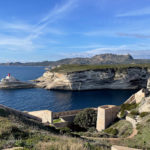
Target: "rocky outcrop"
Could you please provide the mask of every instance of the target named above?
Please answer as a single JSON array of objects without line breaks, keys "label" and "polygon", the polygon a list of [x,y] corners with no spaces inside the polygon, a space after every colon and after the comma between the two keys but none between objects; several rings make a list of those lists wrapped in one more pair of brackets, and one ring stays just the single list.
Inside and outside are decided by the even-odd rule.
[{"label": "rocky outcrop", "polygon": [[24,82],[17,81],[19,82],[11,82],[1,83],[0,81],[0,89],[16,89],[29,88],[33,88],[36,86],[32,83],[28,83]]},{"label": "rocky outcrop", "polygon": [[38,78],[36,81],[36,86],[48,89],[68,90],[86,90],[105,89],[136,89],[146,87],[147,81],[148,78],[150,73],[147,69],[136,67],[133,68],[123,69],[118,70],[112,69],[99,69],[95,70],[79,71],[67,73],[55,72],[48,71],[44,73],[42,77]]}]

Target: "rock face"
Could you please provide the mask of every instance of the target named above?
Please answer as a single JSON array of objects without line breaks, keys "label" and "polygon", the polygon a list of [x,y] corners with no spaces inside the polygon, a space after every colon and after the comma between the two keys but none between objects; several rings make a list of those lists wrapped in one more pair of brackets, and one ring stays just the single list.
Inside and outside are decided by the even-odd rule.
[{"label": "rock face", "polygon": [[131,68],[118,70],[110,69],[104,69],[94,70],[82,71],[67,73],[52,72],[48,71],[44,73],[42,77],[38,78],[36,81],[36,86],[48,89],[68,90],[86,90],[105,89],[136,89],[146,87],[148,77],[149,77],[150,72],[146,69],[138,68],[139,67],[135,68]]},{"label": "rock face", "polygon": [[143,99],[144,100],[140,103],[139,110],[140,113],[145,112],[150,112],[150,97],[145,97],[147,98]]},{"label": "rock face", "polygon": [[0,83],[0,89],[16,89],[29,88],[33,88],[36,86],[34,84],[22,82],[9,82],[7,83]]}]

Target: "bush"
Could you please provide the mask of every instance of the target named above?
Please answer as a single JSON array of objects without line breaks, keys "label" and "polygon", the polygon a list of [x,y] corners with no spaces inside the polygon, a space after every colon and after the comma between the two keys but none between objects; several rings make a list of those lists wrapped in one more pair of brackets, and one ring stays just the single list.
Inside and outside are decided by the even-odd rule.
[{"label": "bush", "polygon": [[122,104],[121,106],[121,110],[129,110],[127,111],[134,109],[139,105],[135,103],[131,104]]},{"label": "bush", "polygon": [[133,110],[133,112],[132,110],[130,114],[133,116],[135,116],[139,115],[139,112],[137,110]]},{"label": "bush", "polygon": [[92,127],[88,129],[89,132],[93,132],[97,131],[95,127]]},{"label": "bush", "polygon": [[74,124],[79,126],[79,127],[87,129],[91,127],[96,127],[97,114],[95,110],[91,109],[86,109],[80,112],[76,115],[74,120]]},{"label": "bush", "polygon": [[148,115],[150,113],[148,112],[143,112],[141,113],[140,114],[141,119],[142,118]]},{"label": "bush", "polygon": [[109,129],[105,129],[104,132],[108,134],[115,135],[119,134],[118,133],[118,130],[113,128],[107,128]]},{"label": "bush", "polygon": [[133,103],[134,104],[130,104],[126,103],[128,104],[123,104],[122,103],[121,108],[120,112],[121,110],[120,117],[123,118],[124,118],[126,114],[125,111],[129,110],[127,111],[129,111],[136,108],[138,105],[139,104]]}]

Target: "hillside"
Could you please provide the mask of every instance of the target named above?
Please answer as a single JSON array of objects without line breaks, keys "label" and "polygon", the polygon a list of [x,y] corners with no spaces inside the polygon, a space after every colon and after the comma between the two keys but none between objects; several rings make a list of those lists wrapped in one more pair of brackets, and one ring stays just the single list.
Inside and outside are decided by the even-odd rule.
[{"label": "hillside", "polygon": [[108,54],[102,54],[91,57],[83,58],[80,57],[72,58],[70,58],[63,59],[56,61],[50,61],[34,62],[29,62],[25,63],[17,62],[4,63],[0,63],[0,65],[13,66],[53,66],[65,64],[82,64],[91,65],[98,64],[96,65],[103,64],[139,64],[150,63],[150,60],[148,59],[135,59],[130,55],[124,55]]},{"label": "hillside", "polygon": [[24,114],[14,110],[0,106],[0,149],[3,149],[15,147],[20,147],[24,149],[25,150],[48,150],[46,149],[53,150],[101,150],[101,144],[97,145],[97,144],[93,142],[89,142],[80,138],[76,138],[69,132],[65,133],[65,129],[56,129],[53,127],[48,126],[50,125],[45,125],[38,121],[30,118],[30,119],[26,116],[24,116]]}]

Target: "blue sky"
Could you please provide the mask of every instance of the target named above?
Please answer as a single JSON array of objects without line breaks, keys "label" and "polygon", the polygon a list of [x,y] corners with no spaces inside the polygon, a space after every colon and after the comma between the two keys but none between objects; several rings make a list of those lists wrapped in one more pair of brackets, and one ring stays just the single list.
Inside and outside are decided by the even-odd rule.
[{"label": "blue sky", "polygon": [[56,60],[68,57],[89,57],[96,54],[107,53],[125,54],[130,53],[136,58],[150,58],[150,0],[0,0],[0,62],[20,61],[24,62],[31,61]]}]

